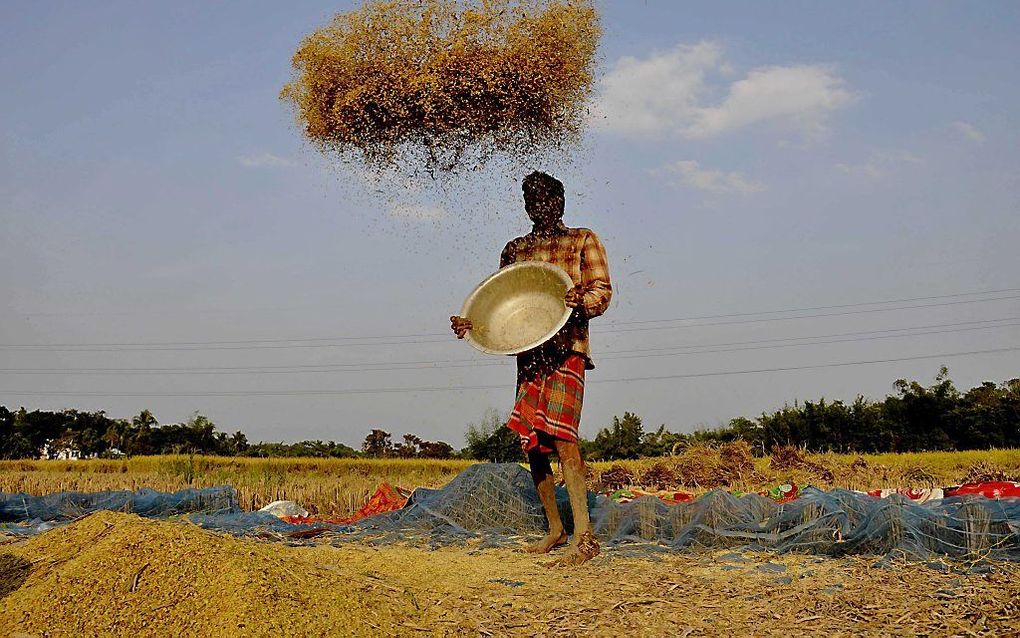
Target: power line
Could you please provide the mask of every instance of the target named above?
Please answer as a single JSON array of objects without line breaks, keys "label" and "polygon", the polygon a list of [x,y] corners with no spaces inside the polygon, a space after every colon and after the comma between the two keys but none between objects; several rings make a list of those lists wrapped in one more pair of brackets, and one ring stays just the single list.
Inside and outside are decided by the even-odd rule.
[{"label": "power line", "polygon": [[722,347],[792,342],[813,339],[824,339],[853,336],[874,335],[879,335],[887,333],[942,328],[948,328],[986,324],[997,324],[1002,322],[1020,320],[1020,316],[1013,316],[994,319],[946,323],[862,331],[857,331],[795,337],[785,337],[755,340],[734,341],[710,344],[693,344],[672,346],[668,345],[650,348],[638,348],[621,351],[608,351],[604,354],[628,353],[633,352],[656,352],[667,350]]},{"label": "power line", "polygon": [[1020,292],[1020,288],[1009,288],[977,292],[971,292],[919,297],[880,301],[797,308],[792,309],[713,315],[695,316],[622,322],[628,324],[642,324],[672,321],[683,321],[724,318],[743,317],[767,314],[774,314],[848,308],[869,305],[876,305],[896,303],[903,303],[969,296],[984,294],[992,294]]},{"label": "power line", "polygon": [[[0,344],[0,350],[31,352],[37,351],[56,352],[158,351],[227,350],[286,349],[292,348],[409,345],[449,342],[449,335],[436,333],[417,335],[409,335],[301,338],[227,341],[185,342],[86,343],[75,344],[65,343],[35,344]],[[647,326],[634,328],[593,330],[594,334],[624,333],[711,326],[769,322],[828,317],[923,308],[939,307],[1007,300],[1020,299],[1020,295],[1010,296],[880,308],[874,308],[786,317],[774,317],[673,326]],[[613,325],[627,325],[634,323],[690,321],[694,318],[674,318],[631,322],[622,322]],[[434,339],[396,341],[392,342],[365,342],[370,339],[408,339],[419,337],[443,337]],[[887,302],[868,302],[854,305],[861,306]],[[984,293],[957,293],[951,297]],[[765,311],[754,314],[777,313],[785,311]],[[348,341],[337,344],[328,341]]]},{"label": "power line", "polygon": [[[336,396],[362,394],[381,394],[460,391],[471,390],[507,389],[506,384],[493,385],[431,386],[396,388],[365,388],[338,390],[247,391],[169,392],[81,392],[59,391],[45,392],[10,390],[1,390],[0,394],[16,396],[121,397],[222,397],[283,396]],[[681,374],[589,380],[588,383],[626,383],[638,381],[671,380],[806,370],[945,358],[1020,351],[1020,345],[1001,348],[881,359],[796,366]]]},{"label": "power line", "polygon": [[[717,315],[696,316],[670,319],[623,322],[636,324],[663,321],[694,320],[701,319],[736,317],[780,313],[834,309],[865,305],[874,305],[892,303],[900,303],[985,294],[994,294],[1010,292],[1020,292],[1020,288],[1005,288],[1003,289],[957,293],[868,302],[797,308],[791,309]],[[7,315],[16,315],[26,317],[71,317],[161,315],[174,314],[166,311],[144,311],[128,310],[126,311],[109,311],[74,313],[70,312],[31,312],[11,311],[0,312],[0,316]],[[320,310],[344,308],[344,305],[319,305],[313,306],[290,305],[286,306],[204,310],[199,314],[210,315],[267,312],[282,312],[298,310]]]},{"label": "power line", "polygon": [[882,339],[911,337],[991,329],[996,328],[1020,326],[1020,322],[990,326],[984,326],[946,330],[935,330],[902,334],[880,335],[869,337],[836,339],[798,343],[790,343],[756,346],[752,346],[712,349],[697,350],[686,352],[668,352],[637,354],[625,354],[605,358],[612,360],[640,358],[647,358],[677,356],[693,354],[720,353],[781,348],[798,346],[827,345],[840,343],[861,342]]},{"label": "power line", "polygon": [[[51,375],[86,375],[105,376],[128,375],[235,375],[290,374],[424,370],[505,366],[512,365],[508,358],[497,360],[462,359],[452,360],[337,364],[213,367],[123,368],[52,368],[0,369],[0,374]],[[599,360],[637,359],[681,356],[687,354],[704,354],[869,341],[880,339],[901,338],[1020,326],[1020,323],[1001,323],[994,325],[971,326],[942,330],[929,330],[904,334],[874,334],[895,331],[920,330],[924,327],[837,334],[827,337],[840,337],[858,335],[874,335],[855,338],[839,338],[817,341],[828,336],[814,336],[717,344],[682,346],[616,351],[609,351],[598,356]],[[1003,320],[989,320],[980,322],[966,322],[966,324],[989,323]],[[806,341],[803,343],[787,343],[793,340]],[[937,327],[952,326],[961,324],[945,324]],[[715,347],[735,345],[739,347]]]},{"label": "power line", "polygon": [[[841,316],[912,309],[940,307],[957,305],[1005,300],[1020,299],[1020,295],[1014,296],[996,297],[987,299],[967,300],[902,306],[886,308],[876,308],[785,317],[777,317],[753,319],[747,319],[676,326],[650,326],[626,329],[620,329],[597,331],[592,331],[598,333],[614,333],[637,332],[663,330],[672,329],[752,323],[760,323],[780,321]],[[670,320],[654,320],[657,321],[682,321],[680,318]]]}]

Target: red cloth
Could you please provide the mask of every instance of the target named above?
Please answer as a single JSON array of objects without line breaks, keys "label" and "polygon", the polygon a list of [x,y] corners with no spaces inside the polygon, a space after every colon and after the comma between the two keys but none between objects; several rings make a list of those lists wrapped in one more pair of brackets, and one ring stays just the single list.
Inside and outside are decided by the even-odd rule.
[{"label": "red cloth", "polygon": [[1020,497],[1020,483],[1014,482],[983,482],[966,484],[953,488],[946,488],[945,493],[946,496],[978,495],[988,498],[1007,498]]},{"label": "red cloth", "polygon": [[630,491],[634,494],[635,498],[648,495],[655,496],[663,502],[670,505],[674,505],[680,503],[685,503],[694,500],[694,495],[688,493],[676,491],[667,491],[647,492],[635,489]]},{"label": "red cloth", "polygon": [[528,380],[520,380],[516,403],[506,426],[520,434],[523,451],[528,452],[534,449],[547,454],[553,452],[552,448],[539,442],[538,433],[543,433],[555,439],[577,442],[585,379],[585,360],[580,354],[570,354],[559,367],[547,374],[540,374]]},{"label": "red cloth", "polygon": [[282,517],[285,521],[295,524],[321,523],[344,524],[349,524],[375,514],[383,513],[400,509],[405,505],[408,499],[399,488],[395,488],[384,482],[378,486],[376,491],[361,508],[350,517],[325,519],[314,517]]}]

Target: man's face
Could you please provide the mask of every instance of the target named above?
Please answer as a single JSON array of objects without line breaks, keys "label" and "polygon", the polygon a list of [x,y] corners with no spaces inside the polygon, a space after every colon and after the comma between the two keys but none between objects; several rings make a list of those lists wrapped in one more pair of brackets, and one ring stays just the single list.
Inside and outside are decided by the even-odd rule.
[{"label": "man's face", "polygon": [[525,211],[534,223],[540,225],[547,225],[554,222],[562,217],[563,209],[562,202],[559,197],[548,194],[545,189],[538,186],[529,186],[524,189]]}]

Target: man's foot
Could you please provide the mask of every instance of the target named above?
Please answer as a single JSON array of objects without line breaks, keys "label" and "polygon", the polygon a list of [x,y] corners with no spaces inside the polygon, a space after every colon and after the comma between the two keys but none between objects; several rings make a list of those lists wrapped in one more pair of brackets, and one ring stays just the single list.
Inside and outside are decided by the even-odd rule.
[{"label": "man's foot", "polygon": [[542,539],[536,543],[530,545],[525,549],[529,553],[546,553],[550,552],[552,548],[566,544],[568,540],[568,535],[564,530],[557,533],[551,532]]},{"label": "man's foot", "polygon": [[590,532],[586,532],[572,542],[564,554],[556,559],[546,564],[546,567],[574,566],[579,565],[592,559],[600,553],[600,547],[594,535]]}]

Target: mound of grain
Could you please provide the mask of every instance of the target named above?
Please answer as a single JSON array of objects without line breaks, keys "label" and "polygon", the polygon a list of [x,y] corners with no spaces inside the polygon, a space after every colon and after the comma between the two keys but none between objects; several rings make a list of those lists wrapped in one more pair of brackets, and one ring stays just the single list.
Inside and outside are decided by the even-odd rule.
[{"label": "mound of grain", "polygon": [[360,160],[377,169],[409,164],[425,168],[432,174],[476,167],[498,153],[513,158],[533,156],[576,140],[585,116],[584,105],[591,91],[595,50],[601,33],[596,10],[590,0],[421,0],[414,2],[367,0],[360,9],[337,15],[331,23],[304,38],[292,60],[295,77],[281,90],[281,98],[291,104],[306,137],[321,149],[343,160]]},{"label": "mound of grain", "polygon": [[352,566],[331,559],[326,548],[316,551],[240,540],[204,531],[188,524],[150,520],[127,514],[100,512],[71,525],[34,538],[23,546],[4,549],[14,570],[27,563],[32,565],[26,579],[0,600],[0,636],[15,632],[52,635],[321,635],[400,632],[399,623],[413,617],[415,610],[392,596],[383,595]]}]

